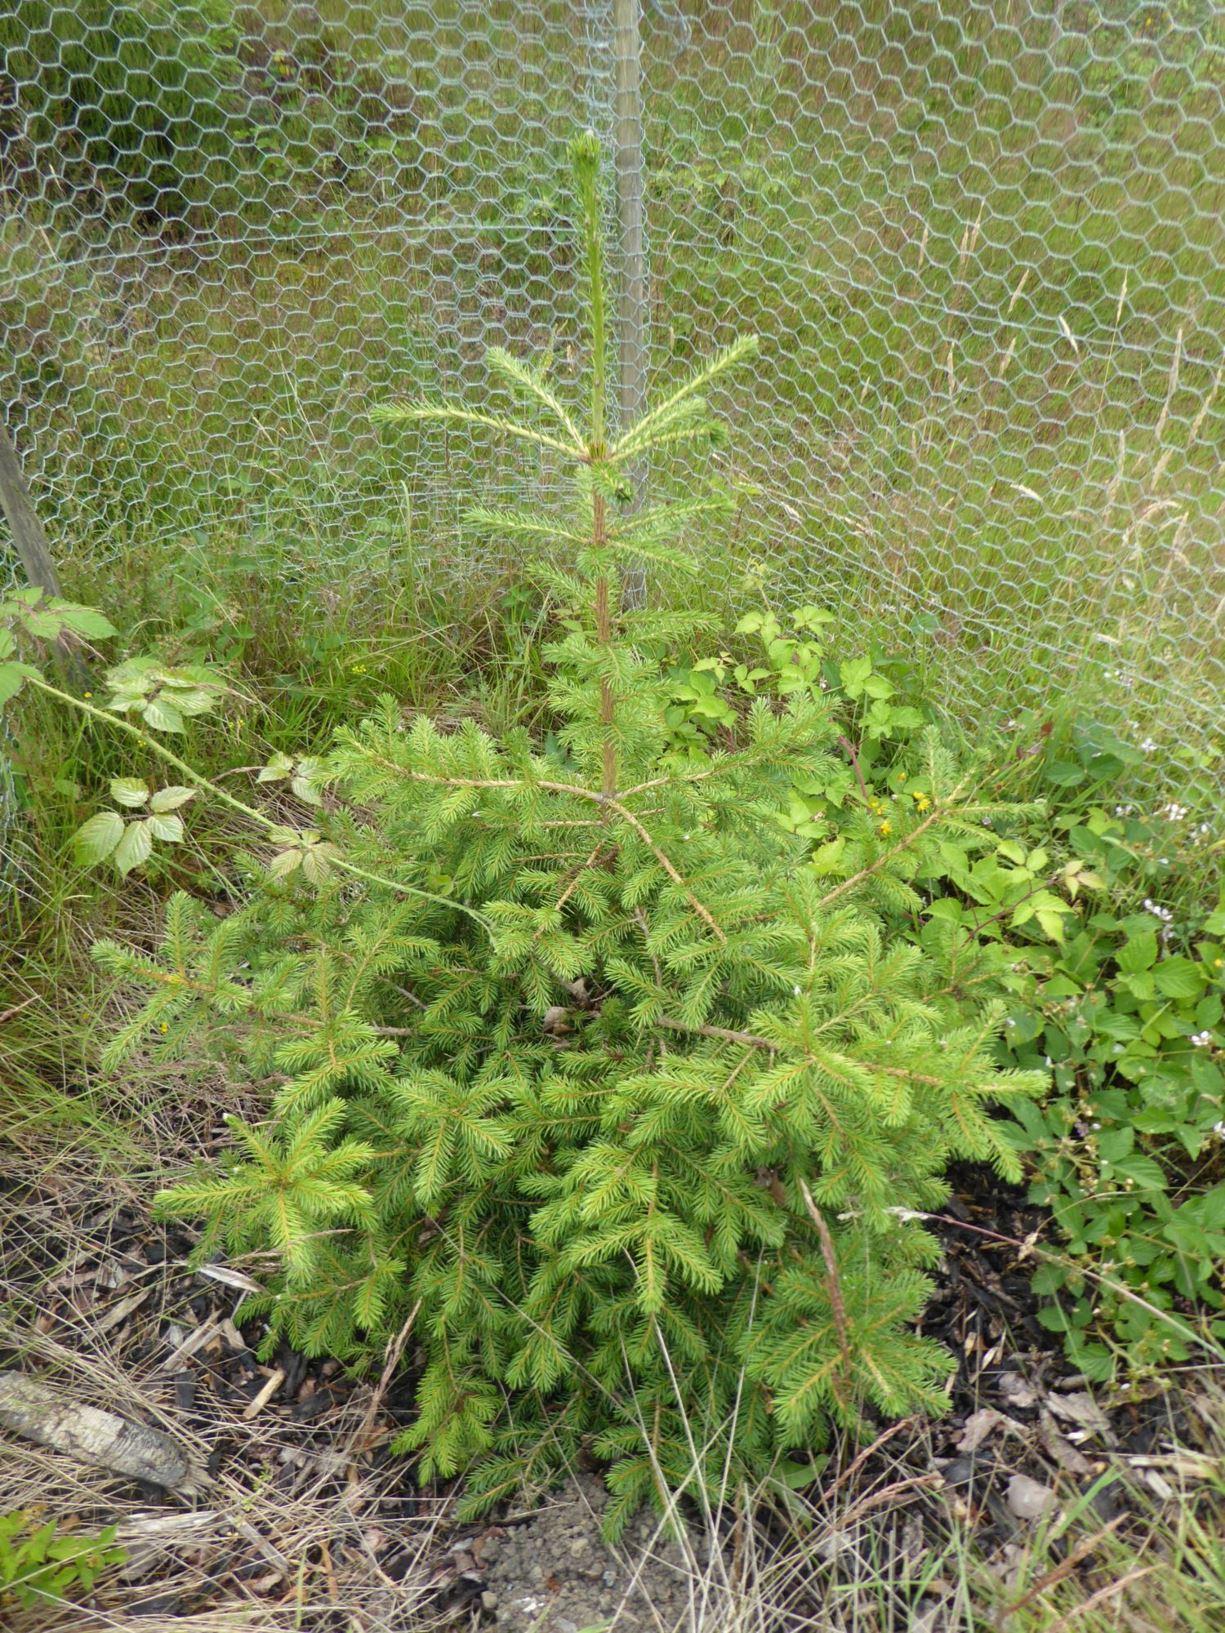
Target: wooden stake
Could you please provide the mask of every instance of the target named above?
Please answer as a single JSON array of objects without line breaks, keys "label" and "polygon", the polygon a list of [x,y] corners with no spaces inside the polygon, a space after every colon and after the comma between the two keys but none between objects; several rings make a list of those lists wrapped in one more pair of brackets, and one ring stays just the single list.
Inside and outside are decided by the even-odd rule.
[{"label": "wooden stake", "polygon": [[0,421],[0,506],[9,525],[17,552],[30,584],[41,587],[48,596],[60,597],[61,593],[45,532],[34,509],[15,448],[4,424]]},{"label": "wooden stake", "polygon": [[[40,587],[48,597],[61,597],[61,590],[45,532],[34,508],[15,447],[2,420],[0,420],[0,509],[8,523],[17,553],[30,585]],[[70,682],[80,690],[88,687],[88,673],[79,654],[62,637],[57,644],[61,660]]]}]

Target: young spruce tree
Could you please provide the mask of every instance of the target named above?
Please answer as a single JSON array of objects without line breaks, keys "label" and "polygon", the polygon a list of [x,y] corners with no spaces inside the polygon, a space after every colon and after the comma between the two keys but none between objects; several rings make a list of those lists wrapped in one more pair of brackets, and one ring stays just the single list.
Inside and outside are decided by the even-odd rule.
[{"label": "young spruce tree", "polygon": [[426,1478],[468,1471],[469,1509],[555,1476],[583,1450],[610,1466],[614,1525],[660,1486],[798,1477],[831,1423],[939,1406],[948,1355],[916,1332],[936,1244],[913,1214],[939,1204],[950,1158],[985,1159],[1016,1172],[990,1103],[1040,1086],[993,1063],[999,1014],[949,992],[918,947],[890,927],[917,900],[907,879],[917,837],[934,824],[980,835],[983,815],[934,738],[923,749],[931,809],[888,838],[868,808],[847,808],[843,831],[850,864],[834,881],[775,819],[796,774],[833,770],[837,730],[818,696],[752,704],[738,749],[695,761],[669,754],[660,653],[691,630],[688,618],[623,607],[617,588],[626,563],[697,564],[681,544],[725,503],[716,495],[634,511],[624,473],[653,449],[708,446],[715,430],[702,391],[756,353],[743,339],[614,436],[607,423],[598,145],[587,135],[573,150],[583,233],[590,366],[586,424],[580,425],[541,372],[497,349],[488,364],[525,406],[523,418],[458,405],[387,407],[377,417],[480,426],[564,460],[574,480],[572,512],[477,510],[473,524],[532,549],[558,612],[547,701],[557,730],[547,751],[521,731],[497,742],[471,722],[447,729],[388,698],[313,768],[303,798],[328,781],[337,791],[320,833],[283,831],[269,879],[224,921],[176,896],[158,956],[102,944],[99,959],[153,993],[112,1045],[111,1058],[152,1036],[173,1053],[208,1038],[251,1081],[276,1086],[267,1122],[234,1125],[238,1155],[165,1194],[167,1208],[205,1220],[202,1252],[275,1254],[275,1285],[246,1308],[309,1351],[371,1361],[397,1333],[416,1367],[417,1419],[399,1439]]}]

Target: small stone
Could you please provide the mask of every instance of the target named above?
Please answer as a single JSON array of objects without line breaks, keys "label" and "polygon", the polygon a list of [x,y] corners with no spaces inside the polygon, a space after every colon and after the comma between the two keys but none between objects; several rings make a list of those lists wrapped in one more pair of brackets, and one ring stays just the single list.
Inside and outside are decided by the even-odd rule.
[{"label": "small stone", "polygon": [[944,1483],[951,1488],[962,1488],[971,1487],[977,1482],[983,1482],[988,1476],[989,1466],[978,1460],[972,1455],[965,1455],[957,1458],[946,1464],[940,1471]]},{"label": "small stone", "polygon": [[1051,1509],[1057,1502],[1056,1494],[1051,1488],[1023,1474],[1010,1477],[1007,1490],[1008,1505],[1016,1516],[1025,1520],[1036,1520]]},{"label": "small stone", "polygon": [[480,1600],[481,1606],[486,1611],[491,1612],[496,1610],[498,1606],[498,1600],[497,1595],[487,1590],[481,1593]]}]

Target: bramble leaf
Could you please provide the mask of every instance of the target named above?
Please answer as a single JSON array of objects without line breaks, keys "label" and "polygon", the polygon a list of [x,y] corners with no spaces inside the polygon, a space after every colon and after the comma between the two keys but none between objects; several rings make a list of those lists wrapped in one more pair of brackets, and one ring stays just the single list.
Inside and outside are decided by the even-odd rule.
[{"label": "bramble leaf", "polygon": [[84,865],[95,865],[110,856],[123,837],[125,826],[123,819],[116,811],[103,811],[88,819],[74,835],[73,842],[77,860]]}]

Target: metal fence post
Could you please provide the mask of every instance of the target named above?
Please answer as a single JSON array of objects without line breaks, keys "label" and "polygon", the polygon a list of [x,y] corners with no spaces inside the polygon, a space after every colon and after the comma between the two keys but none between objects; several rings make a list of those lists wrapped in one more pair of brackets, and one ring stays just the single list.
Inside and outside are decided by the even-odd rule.
[{"label": "metal fence post", "polygon": [[[646,389],[646,324],[647,282],[644,240],[644,186],[643,111],[641,81],[641,0],[614,0],[615,112],[614,147],[620,258],[620,279],[618,309],[619,347],[619,405],[621,426],[630,425],[644,409]],[[645,571],[640,567],[626,571],[622,595],[627,606],[641,605],[645,597]],[[636,503],[641,502],[647,474],[645,462],[630,472]]]}]

